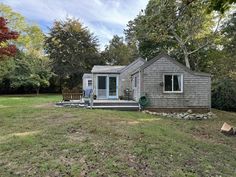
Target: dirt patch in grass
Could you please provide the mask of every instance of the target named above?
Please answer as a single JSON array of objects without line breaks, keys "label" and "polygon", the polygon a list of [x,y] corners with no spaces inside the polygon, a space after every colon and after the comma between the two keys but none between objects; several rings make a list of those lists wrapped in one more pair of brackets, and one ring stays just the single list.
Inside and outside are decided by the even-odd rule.
[{"label": "dirt patch in grass", "polygon": [[70,141],[78,143],[80,142],[84,142],[89,141],[87,140],[91,138],[90,137],[89,133],[88,133],[81,129],[78,130],[78,129],[71,127],[67,129],[68,134],[66,136]]},{"label": "dirt patch in grass", "polygon": [[27,131],[29,132],[14,133],[9,134],[2,136],[0,136],[0,144],[3,143],[5,143],[13,137],[23,137],[35,135],[39,133],[41,131]]},{"label": "dirt patch in grass", "polygon": [[3,108],[10,108],[10,106],[0,105],[0,109]]},{"label": "dirt patch in grass", "polygon": [[127,121],[127,124],[130,125],[135,125],[141,123],[138,121]]},{"label": "dirt patch in grass", "polygon": [[37,108],[44,108],[42,109],[53,108],[54,107],[54,103],[45,103],[43,104],[35,105],[32,107]]}]

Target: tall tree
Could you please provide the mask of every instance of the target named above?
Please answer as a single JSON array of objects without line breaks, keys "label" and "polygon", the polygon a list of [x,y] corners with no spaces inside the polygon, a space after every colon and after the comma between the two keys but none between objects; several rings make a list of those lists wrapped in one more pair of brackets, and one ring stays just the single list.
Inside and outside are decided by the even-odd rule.
[{"label": "tall tree", "polygon": [[125,43],[123,37],[118,37],[120,36],[115,35],[111,41],[109,41],[109,45],[106,46],[104,51],[101,53],[102,57],[107,64],[114,65],[126,65],[133,61],[138,55],[138,50],[137,52],[136,46],[131,44],[129,45]]},{"label": "tall tree", "polygon": [[10,7],[2,3],[0,3],[0,15],[8,20],[8,24],[7,24],[10,30],[13,30],[19,33],[20,35],[17,40],[12,43],[15,44],[19,50],[27,54],[31,54],[36,56],[36,58],[39,58],[44,56],[44,38],[45,36],[39,26],[35,24],[31,24],[27,23],[25,19],[22,15],[18,13],[13,11]]},{"label": "tall tree", "polygon": [[136,42],[138,40],[140,53],[145,57],[151,58],[155,55],[161,51],[165,51],[171,55],[173,55],[177,58],[184,58],[184,62],[186,66],[190,68],[190,65],[194,66],[196,64],[194,60],[195,56],[191,58],[196,53],[205,48],[210,43],[210,39],[213,35],[213,30],[212,30],[215,25],[212,14],[207,14],[207,10],[203,1],[192,1],[188,3],[184,0],[178,1],[172,1],[150,0],[143,14],[141,14],[133,21],[129,22],[128,27],[125,31],[127,39],[132,38],[136,38]]},{"label": "tall tree", "polygon": [[6,56],[14,56],[16,53],[17,49],[15,45],[9,44],[10,39],[11,40],[15,40],[17,39],[19,35],[18,33],[14,31],[10,31],[8,27],[7,26],[7,20],[5,18],[1,17],[0,18],[0,59],[3,59],[5,55]]},{"label": "tall tree", "polygon": [[27,55],[23,53],[19,53],[16,57],[16,60],[14,70],[9,74],[8,75],[7,79],[8,79],[12,88],[17,88],[21,87],[34,89],[38,95],[39,93],[40,88],[47,87],[49,86],[49,80],[52,75],[51,70],[49,66],[48,59],[46,58],[40,58],[34,59],[32,55]]},{"label": "tall tree", "polygon": [[221,58],[221,67],[219,67],[219,69],[224,71],[224,76],[228,77],[235,80],[236,82],[236,12],[235,12],[231,14],[229,20],[224,23],[221,27],[221,32],[223,40],[222,43],[223,48],[222,53],[224,53],[225,54],[223,58]]},{"label": "tall tree", "polygon": [[32,24],[27,23],[25,19],[22,15],[18,13],[13,11],[9,6],[0,3],[0,15],[9,20],[7,25],[11,31],[13,28],[15,32],[16,30],[20,35],[16,41],[11,41],[11,43],[17,46],[18,50],[17,55],[9,59],[8,58],[9,62],[1,62],[0,67],[1,74],[0,75],[0,81],[3,82],[7,81],[7,87],[16,88],[22,87],[27,88],[33,88],[38,91],[40,87],[46,87],[49,83],[49,79],[52,74],[50,67],[48,58],[45,56],[44,49],[43,44],[44,46],[44,40],[45,36],[39,26]]},{"label": "tall tree", "polygon": [[101,62],[98,50],[98,43],[96,37],[85,27],[76,19],[67,19],[64,21],[55,21],[53,26],[50,30],[48,37],[46,38],[45,45],[46,52],[50,59],[52,64],[52,68],[54,72],[58,77],[62,86],[64,85],[70,87],[76,86],[81,83],[82,74],[85,72],[89,72],[94,64],[98,64]]}]

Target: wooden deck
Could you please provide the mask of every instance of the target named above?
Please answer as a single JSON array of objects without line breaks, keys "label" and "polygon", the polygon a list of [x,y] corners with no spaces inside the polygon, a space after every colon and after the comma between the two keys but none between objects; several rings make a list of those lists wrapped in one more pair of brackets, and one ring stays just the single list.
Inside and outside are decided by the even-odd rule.
[{"label": "wooden deck", "polygon": [[[139,105],[136,101],[130,100],[95,100],[94,99],[92,108],[95,109],[109,109],[126,110],[135,110],[135,111],[139,110]],[[70,101],[64,101],[56,103],[57,106],[66,107],[82,107],[91,108],[90,104],[88,105],[87,106],[84,100],[72,100]]]}]

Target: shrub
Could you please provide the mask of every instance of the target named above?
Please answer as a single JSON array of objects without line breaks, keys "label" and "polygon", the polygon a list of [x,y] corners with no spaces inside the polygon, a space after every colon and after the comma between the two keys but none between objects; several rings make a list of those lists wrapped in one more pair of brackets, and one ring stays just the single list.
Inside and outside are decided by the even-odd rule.
[{"label": "shrub", "polygon": [[228,78],[223,78],[225,79],[220,79],[212,83],[212,107],[219,109],[230,111],[236,111],[236,81]]}]

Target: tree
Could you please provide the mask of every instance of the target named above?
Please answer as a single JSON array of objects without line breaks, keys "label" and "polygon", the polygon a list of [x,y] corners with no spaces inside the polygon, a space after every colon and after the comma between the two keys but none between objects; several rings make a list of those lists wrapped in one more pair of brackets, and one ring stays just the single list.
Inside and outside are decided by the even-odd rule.
[{"label": "tree", "polygon": [[236,80],[236,43],[236,12],[235,12],[230,16],[230,20],[225,22],[222,26],[222,34],[224,37],[225,41],[223,42],[227,43],[224,45],[224,49],[225,53],[227,53],[226,57],[228,58],[227,66],[228,66],[226,70],[227,70],[229,75],[227,76],[230,78]]},{"label": "tree", "polygon": [[8,78],[10,82],[10,86],[13,88],[20,88],[18,87],[30,88],[34,89],[38,96],[40,88],[47,87],[49,86],[49,80],[52,75],[51,70],[49,66],[49,62],[47,58],[34,58],[33,59],[31,55],[26,55],[20,52],[16,58],[16,61],[14,70],[8,75]]},{"label": "tree", "polygon": [[93,65],[101,63],[101,61],[98,50],[98,43],[96,38],[87,28],[82,26],[82,25],[78,20],[74,19],[67,19],[64,21],[55,21],[53,26],[50,30],[49,34],[45,42],[45,49],[50,59],[52,64],[52,68],[54,72],[58,77],[60,81],[60,85],[63,86],[74,87],[81,83],[82,74],[90,71]]},{"label": "tree", "polygon": [[3,18],[8,19],[8,24],[9,29],[14,29],[14,31],[16,31],[20,34],[17,40],[18,41],[16,41],[11,42],[17,46],[17,48],[26,54],[32,54],[38,58],[43,57],[44,57],[44,40],[45,36],[39,26],[35,24],[31,24],[27,23],[25,19],[22,15],[18,13],[13,11],[9,6],[5,5],[2,3],[0,3],[0,16],[5,17]]},{"label": "tree", "polygon": [[7,20],[5,18],[1,17],[0,18],[0,59],[3,59],[5,55],[6,56],[14,56],[16,53],[17,49],[15,45],[9,44],[10,39],[11,40],[15,40],[17,39],[19,35],[18,33],[14,31],[10,31],[8,27],[7,26]]},{"label": "tree", "polygon": [[[0,71],[3,71],[0,75],[0,80],[2,85],[7,85],[6,88],[14,88],[12,89],[22,88],[26,89],[28,88],[35,89],[38,93],[40,88],[49,86],[49,79],[53,74],[51,70],[49,60],[45,55],[44,48],[44,40],[45,36],[41,30],[38,25],[32,24],[27,23],[25,19],[22,15],[18,13],[13,11],[10,7],[0,3],[0,15],[7,19],[8,19],[8,25],[9,29],[13,29],[20,34],[19,38],[15,41],[11,41],[11,43],[17,46],[18,50],[17,55],[8,60],[10,61],[0,64]],[[3,84],[3,82],[6,83],[8,84]]]},{"label": "tree", "polygon": [[236,92],[236,80],[234,80],[227,78],[222,78],[213,83],[212,88],[212,105],[214,108],[221,109],[229,111],[236,111],[236,96],[235,98]]},{"label": "tree", "polygon": [[1,83],[2,82],[4,78],[8,77],[11,72],[12,74],[13,69],[14,71],[15,66],[15,62],[13,57],[6,57],[6,59],[3,59],[0,63],[0,85]]},{"label": "tree", "polygon": [[153,57],[161,51],[165,51],[170,54],[174,56],[182,62],[180,58],[184,58],[184,62],[186,66],[190,68],[190,65],[195,66],[195,56],[191,58],[194,54],[207,47],[210,42],[210,40],[214,35],[212,30],[215,25],[212,14],[207,14],[205,3],[202,1],[192,1],[187,4],[185,0],[179,1],[172,1],[150,0],[144,12],[144,14],[140,14],[134,21],[129,22],[128,27],[125,31],[127,39],[135,37],[139,44],[139,50],[142,56],[149,59]]},{"label": "tree", "polygon": [[208,7],[210,12],[213,11],[218,11],[222,13],[223,13],[228,10],[229,10],[230,6],[234,3],[236,3],[236,0],[209,0],[208,5],[209,3],[209,7]]},{"label": "tree", "polygon": [[111,41],[109,41],[109,45],[107,45],[105,49],[101,54],[103,59],[107,64],[114,65],[126,65],[133,61],[138,54],[138,52],[136,48],[136,46],[132,45],[125,44],[124,40],[123,38],[116,35],[115,35]]},{"label": "tree", "polygon": [[236,25],[236,14],[234,11],[234,13],[230,15],[226,21],[220,26],[220,35],[218,39],[217,37],[214,43],[214,49],[213,47],[209,49],[207,55],[201,57],[207,57],[206,61],[207,61],[206,65],[203,67],[205,71],[211,73],[213,76],[213,80],[217,80],[226,78],[234,80],[236,80],[236,49],[235,51],[236,45],[236,31],[235,33]]}]

